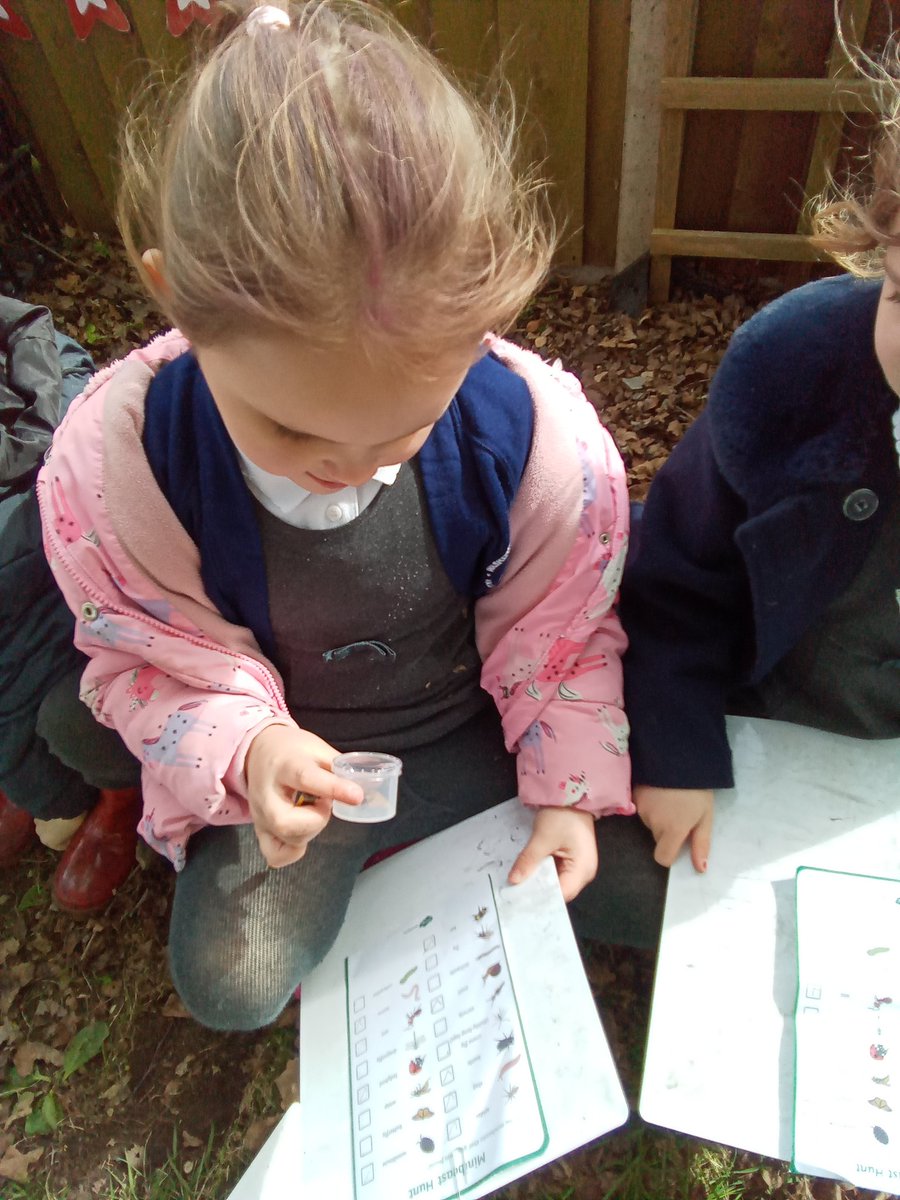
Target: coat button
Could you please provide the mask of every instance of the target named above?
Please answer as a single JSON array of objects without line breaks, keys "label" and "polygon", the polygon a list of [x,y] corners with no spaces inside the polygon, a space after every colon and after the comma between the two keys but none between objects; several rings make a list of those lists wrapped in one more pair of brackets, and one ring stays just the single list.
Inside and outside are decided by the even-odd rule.
[{"label": "coat button", "polygon": [[81,616],[84,621],[90,623],[97,619],[99,612],[98,608],[93,603],[87,602],[81,606]]},{"label": "coat button", "polygon": [[337,503],[329,504],[325,509],[325,517],[331,522],[337,522],[341,520],[343,516],[343,509],[341,505]]},{"label": "coat button", "polygon": [[853,491],[846,496],[843,503],[843,514],[852,521],[864,521],[873,515],[879,506],[879,500],[877,496],[871,489],[861,488]]}]

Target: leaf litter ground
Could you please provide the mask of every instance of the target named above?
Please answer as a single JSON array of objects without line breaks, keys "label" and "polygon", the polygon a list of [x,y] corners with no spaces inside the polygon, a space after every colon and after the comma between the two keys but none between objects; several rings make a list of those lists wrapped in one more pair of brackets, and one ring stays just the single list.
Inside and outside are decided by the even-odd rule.
[{"label": "leaf litter ground", "polygon": [[[0,1197],[88,1199],[113,1195],[112,1178],[177,1179],[180,1187],[159,1194],[213,1198],[225,1195],[296,1092],[296,1005],[289,1007],[275,1028],[254,1034],[223,1034],[204,1029],[187,1017],[169,982],[165,946],[173,878],[166,865],[149,852],[102,916],[79,923],[51,907],[49,889],[55,858],[39,846],[0,878]],[[768,295],[746,289],[724,295],[685,295],[633,318],[610,310],[607,286],[587,286],[559,278],[552,281],[523,314],[512,336],[575,373],[623,452],[635,498],[643,497],[651,479],[705,402],[709,380],[732,332]],[[784,1166],[643,1126],[635,1113],[626,1127],[498,1192],[507,1200],[593,1200],[611,1196],[657,1200],[768,1196],[794,1200],[850,1200],[868,1194],[824,1181],[789,1177]],[[117,243],[66,230],[52,246],[30,242],[7,260],[3,290],[50,308],[59,328],[83,343],[101,367],[166,326],[141,293]],[[636,1108],[652,984],[652,953],[590,944],[584,947],[586,967],[630,1102]]]}]

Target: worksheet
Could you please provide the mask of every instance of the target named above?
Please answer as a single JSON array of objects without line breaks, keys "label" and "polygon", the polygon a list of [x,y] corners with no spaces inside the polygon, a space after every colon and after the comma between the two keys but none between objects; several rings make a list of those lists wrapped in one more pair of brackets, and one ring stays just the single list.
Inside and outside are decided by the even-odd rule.
[{"label": "worksheet", "polygon": [[436,911],[416,912],[404,931],[345,959],[347,1020],[356,1198],[428,1195],[435,1200],[458,1196],[503,1168],[539,1154],[547,1147],[548,1137],[506,955],[492,877],[488,873],[478,885],[460,890]]},{"label": "worksheet", "polygon": [[624,1123],[628,1109],[573,935],[552,857],[545,860],[525,882],[510,886],[507,874],[532,833],[533,813],[512,799],[398,853],[360,874],[339,936],[323,962],[303,982],[300,1028],[300,1082],[302,1137],[287,1133],[294,1164],[292,1188],[266,1186],[266,1166],[232,1200],[319,1200],[409,1200],[412,1196],[481,1198]]},{"label": "worksheet", "polygon": [[803,867],[797,871],[798,992],[795,1017],[796,1067],[794,1130],[794,1167],[804,1173],[828,1173],[858,1186],[900,1195],[900,880]]},{"label": "worksheet", "polygon": [[[685,851],[670,871],[639,1111],[647,1122],[785,1161],[792,1156],[794,1115],[795,1011],[797,992],[796,873],[801,866],[892,877],[900,872],[900,812],[898,808],[899,739],[876,741],[850,738],[771,720],[729,716],[727,724],[734,762],[735,788],[716,792],[714,832],[707,872],[697,873]],[[831,945],[842,925],[822,923]],[[739,1081],[722,1103],[723,1080]]]}]

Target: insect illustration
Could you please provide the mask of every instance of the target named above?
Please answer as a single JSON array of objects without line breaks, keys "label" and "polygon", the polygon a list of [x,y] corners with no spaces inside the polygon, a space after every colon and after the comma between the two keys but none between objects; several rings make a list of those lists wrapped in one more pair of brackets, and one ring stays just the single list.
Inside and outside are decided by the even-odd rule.
[{"label": "insect illustration", "polygon": [[873,1008],[878,1009],[883,1005],[888,1005],[892,1003],[892,997],[875,997],[874,999]]},{"label": "insect illustration", "polygon": [[400,993],[404,999],[414,998],[415,1002],[419,1000],[420,990],[418,984],[414,984],[407,993]]},{"label": "insect illustration", "polygon": [[476,961],[479,961],[495,953],[497,949],[493,947],[489,947],[483,952],[476,956]]},{"label": "insect illustration", "polygon": [[476,914],[473,914],[473,918],[476,922],[480,922],[486,916],[487,912],[487,907],[482,906],[477,909]]},{"label": "insect illustration", "polygon": [[427,1137],[423,1136],[418,1139],[418,1144],[421,1150],[426,1153],[430,1153],[434,1151],[435,1145],[434,1141]]},{"label": "insect illustration", "polygon": [[420,929],[425,927],[432,922],[433,919],[429,914],[420,921],[419,925]]},{"label": "insect illustration", "polygon": [[882,1097],[874,1097],[869,1102],[869,1104],[877,1108],[888,1112],[892,1111],[891,1107]]},{"label": "insect illustration", "polygon": [[514,1042],[514,1035],[511,1033],[497,1040],[497,1049],[499,1052],[503,1052],[511,1047]]},{"label": "insect illustration", "polygon": [[512,1085],[503,1089],[506,1097],[508,1101],[512,1100],[517,1094],[519,1089],[517,1085]]},{"label": "insect illustration", "polygon": [[505,1023],[506,1017],[505,1010],[500,1009],[495,1016],[498,1025],[501,1025]]},{"label": "insect illustration", "polygon": [[422,1068],[425,1059],[421,1056],[417,1056],[410,1061],[409,1066],[409,1073],[413,1075],[417,1074]]},{"label": "insect illustration", "polygon": [[870,1047],[869,1052],[871,1057],[879,1062],[884,1059],[888,1051],[881,1043],[873,1043]]},{"label": "insect illustration", "polygon": [[418,1007],[411,1012],[412,1013],[407,1014],[407,1019],[408,1027],[412,1027],[414,1021],[417,1017],[421,1015],[422,1010],[421,1007]]},{"label": "insect illustration", "polygon": [[413,1120],[424,1120],[433,1117],[434,1115],[433,1111],[426,1107],[422,1107],[413,1114]]},{"label": "insect illustration", "polygon": [[888,1075],[883,1077],[872,1077],[872,1082],[878,1085],[883,1086],[890,1086],[890,1076]]},{"label": "insect illustration", "polygon": [[501,966],[498,961],[487,968],[482,977],[482,981],[485,982],[488,977],[495,977],[499,975],[501,971]]},{"label": "insect illustration", "polygon": [[401,977],[399,981],[399,985],[404,985],[418,969],[418,967],[414,966]]},{"label": "insect illustration", "polygon": [[880,1144],[887,1145],[889,1142],[889,1137],[885,1130],[879,1126],[873,1126],[873,1135]]},{"label": "insect illustration", "polygon": [[426,1080],[413,1089],[411,1095],[414,1097],[418,1097],[429,1092],[430,1090],[430,1080]]},{"label": "insect illustration", "polygon": [[498,1075],[498,1079],[502,1079],[503,1075],[513,1068],[521,1059],[521,1055],[517,1055],[516,1057],[510,1060],[501,1067]]},{"label": "insect illustration", "polygon": [[494,930],[484,927],[478,931],[477,936],[482,939],[485,940],[492,938],[494,935]]},{"label": "insect illustration", "polygon": [[495,990],[492,995],[490,1001],[492,1006],[502,990],[504,986],[504,982],[501,982]]},{"label": "insect illustration", "polygon": [[880,946],[878,947],[874,947],[867,950],[867,956],[873,956],[889,952],[889,947]]}]

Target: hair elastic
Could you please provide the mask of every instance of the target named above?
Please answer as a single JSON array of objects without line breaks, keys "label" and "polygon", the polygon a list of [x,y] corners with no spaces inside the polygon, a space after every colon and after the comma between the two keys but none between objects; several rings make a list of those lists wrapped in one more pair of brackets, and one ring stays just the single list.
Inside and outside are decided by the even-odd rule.
[{"label": "hair elastic", "polygon": [[289,14],[282,9],[270,4],[266,4],[255,8],[247,15],[245,22],[245,28],[248,33],[255,36],[261,27],[266,27],[277,29],[286,29],[290,27],[291,21]]}]

